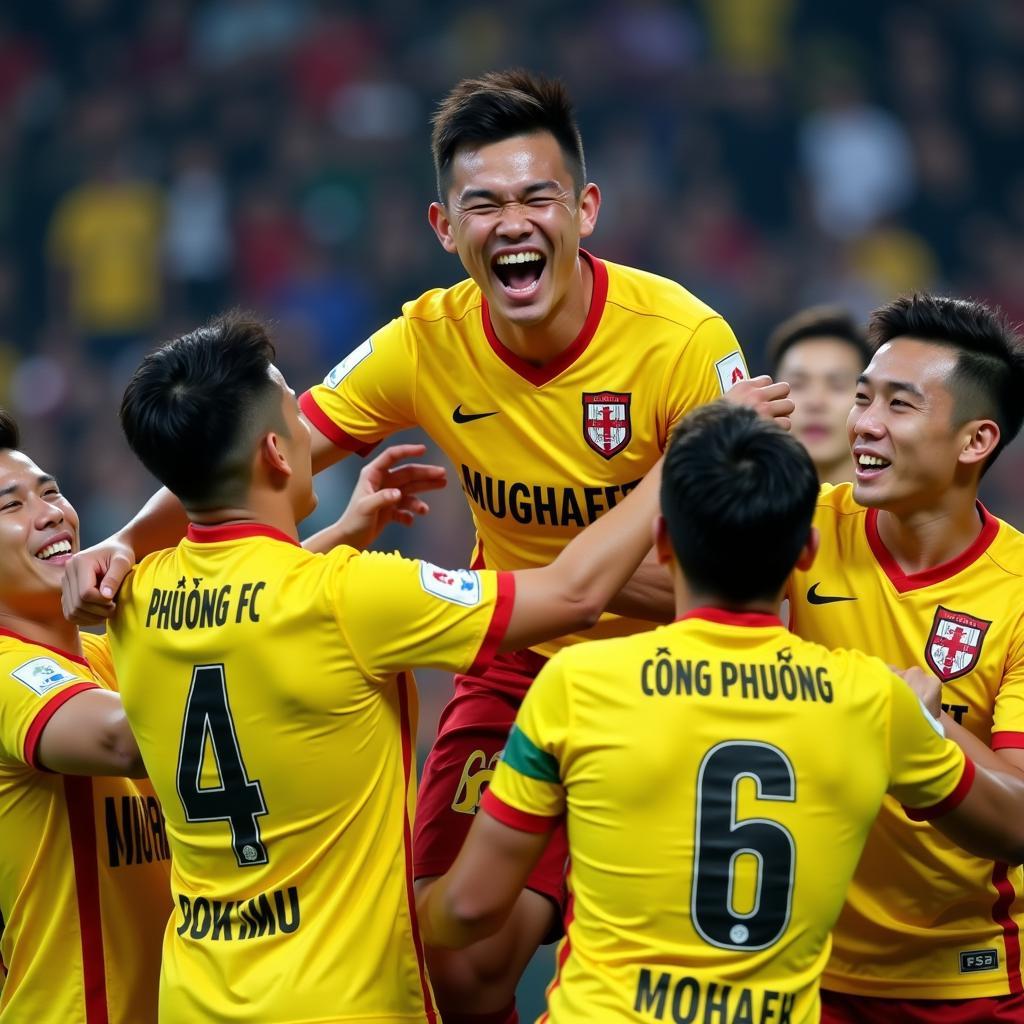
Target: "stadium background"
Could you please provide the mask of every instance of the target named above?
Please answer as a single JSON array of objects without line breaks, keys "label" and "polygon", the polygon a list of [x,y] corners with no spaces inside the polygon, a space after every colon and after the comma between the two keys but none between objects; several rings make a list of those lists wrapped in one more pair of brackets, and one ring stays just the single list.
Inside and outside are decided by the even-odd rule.
[{"label": "stadium background", "polygon": [[[728,317],[757,370],[767,333],[778,320],[812,301],[842,301],[860,316],[901,290],[925,288],[997,301],[1015,321],[1024,320],[1024,9],[1019,0],[934,0],[924,3],[769,0],[469,3],[433,2],[315,3],[310,0],[7,0],[0,12],[0,400],[21,420],[27,449],[56,476],[81,514],[85,544],[107,535],[131,515],[154,488],[121,441],[115,413],[126,378],[147,348],[236,303],[274,318],[280,365],[297,391],[307,388],[408,298],[463,277],[457,260],[442,253],[424,219],[433,191],[428,119],[432,106],[458,78],[488,69],[521,64],[564,77],[576,100],[591,177],[605,196],[593,252],[677,279]],[[388,533],[380,544],[457,566],[469,558],[471,530],[454,475],[449,490],[413,532]],[[984,492],[991,510],[1024,526],[1024,451],[1018,443],[995,466]],[[321,480],[319,524],[339,513],[359,462],[353,458]],[[429,743],[448,680],[424,674],[421,747]],[[535,1007],[548,965],[544,957],[524,987],[523,1020]]]}]

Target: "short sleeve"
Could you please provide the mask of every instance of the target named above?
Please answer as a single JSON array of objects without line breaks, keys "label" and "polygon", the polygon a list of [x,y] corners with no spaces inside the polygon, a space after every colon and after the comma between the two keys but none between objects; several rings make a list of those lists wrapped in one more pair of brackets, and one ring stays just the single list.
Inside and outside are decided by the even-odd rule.
[{"label": "short sleeve", "polygon": [[421,666],[461,672],[485,667],[492,659],[506,631],[514,602],[514,578],[512,573],[462,569],[448,570],[424,561],[405,559],[397,555],[371,552],[340,560],[331,585],[337,622],[364,672],[372,679],[381,680],[397,672]]},{"label": "short sleeve", "polygon": [[315,386],[300,397],[300,408],[313,425],[337,446],[365,455],[382,439],[397,431],[416,425],[414,390],[417,360],[411,329],[406,318],[398,318],[361,343],[329,372],[322,383]]},{"label": "short sleeve", "polygon": [[995,698],[991,743],[992,749],[1024,749],[1024,621],[1019,620],[1016,626],[1017,633],[1006,660],[1002,679]]},{"label": "short sleeve", "polygon": [[694,409],[719,398],[740,380],[748,377],[749,373],[740,345],[728,323],[721,316],[713,315],[701,322],[682,351],[674,369],[668,376],[666,401],[667,421],[670,433],[681,418]]},{"label": "short sleeve", "polygon": [[914,820],[927,820],[952,810],[966,795],[973,777],[973,767],[959,747],[945,736],[941,724],[932,717],[918,698],[903,681],[892,675],[890,686],[890,779],[889,792],[902,803]]},{"label": "short sleeve", "polygon": [[78,693],[97,688],[96,682],[65,659],[52,656],[46,650],[27,646],[21,651],[4,653],[0,660],[0,758],[7,764],[22,764],[38,768],[37,756],[39,740],[46,725],[59,708]]},{"label": "short sleeve", "polygon": [[503,755],[481,805],[489,814],[510,827],[533,832],[547,831],[564,813],[566,805],[565,773],[566,743],[569,732],[569,699],[567,678],[563,671],[564,658],[558,656],[546,664],[528,691],[508,738]]}]

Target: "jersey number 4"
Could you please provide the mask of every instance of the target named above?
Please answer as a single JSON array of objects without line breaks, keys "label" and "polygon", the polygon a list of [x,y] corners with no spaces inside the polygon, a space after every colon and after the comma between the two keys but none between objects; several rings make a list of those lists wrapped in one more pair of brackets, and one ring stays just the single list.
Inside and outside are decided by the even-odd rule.
[{"label": "jersey number 4", "polygon": [[[795,797],[795,776],[791,762],[779,748],[757,741],[725,741],[711,748],[703,758],[698,775],[694,866],[691,896],[691,918],[698,933],[709,943],[720,948],[748,951],[764,949],[777,941],[785,931],[791,915],[796,849],[792,834],[781,823],[764,817],[737,819],[737,795],[741,779],[753,780],[758,801],[793,801]],[[736,862],[746,854],[756,861],[756,882],[751,908],[742,913],[735,909]]]},{"label": "jersey number 4", "polygon": [[[177,776],[177,791],[188,822],[227,821],[230,825],[233,851],[240,868],[268,863],[267,849],[261,839],[258,817],[268,813],[259,780],[251,780],[245,769],[228,701],[224,665],[194,665],[182,729]],[[200,781],[208,748],[215,761],[219,785],[201,786]]]}]

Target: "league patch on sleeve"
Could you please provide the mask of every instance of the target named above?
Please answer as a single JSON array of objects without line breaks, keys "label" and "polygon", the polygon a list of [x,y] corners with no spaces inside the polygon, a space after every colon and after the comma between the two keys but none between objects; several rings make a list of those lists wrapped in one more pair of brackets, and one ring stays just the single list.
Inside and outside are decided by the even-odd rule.
[{"label": "league patch on sleeve", "polygon": [[12,676],[39,696],[43,695],[54,688],[62,684],[79,678],[76,674],[68,671],[51,658],[39,657],[24,663],[11,672]]},{"label": "league patch on sleeve", "polygon": [[741,353],[737,350],[717,361],[715,365],[719,380],[722,393],[726,393],[739,381],[747,377],[746,367]]},{"label": "league patch on sleeve", "polygon": [[481,585],[478,572],[465,569],[447,570],[424,561],[420,563],[420,580],[422,588],[428,593],[448,602],[469,607],[479,605],[481,598]]},{"label": "league patch on sleeve", "polygon": [[329,372],[324,381],[325,385],[332,388],[336,388],[344,378],[348,376],[355,367],[371,354],[373,350],[371,339],[367,339],[351,352]]}]

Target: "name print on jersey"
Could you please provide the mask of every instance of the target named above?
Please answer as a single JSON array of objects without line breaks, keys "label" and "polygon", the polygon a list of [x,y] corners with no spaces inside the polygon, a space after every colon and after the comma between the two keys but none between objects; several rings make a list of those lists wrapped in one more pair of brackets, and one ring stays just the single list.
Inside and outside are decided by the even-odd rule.
[{"label": "name print on jersey", "polygon": [[230,619],[238,625],[245,618],[254,623],[261,621],[257,608],[259,596],[266,586],[266,581],[248,581],[241,584],[235,592],[231,583],[216,587],[201,587],[201,579],[193,579],[193,589],[187,589],[184,576],[174,589],[153,588],[147,611],[145,626],[149,628],[180,630],[223,626]]}]

